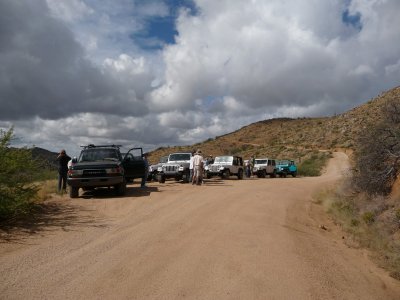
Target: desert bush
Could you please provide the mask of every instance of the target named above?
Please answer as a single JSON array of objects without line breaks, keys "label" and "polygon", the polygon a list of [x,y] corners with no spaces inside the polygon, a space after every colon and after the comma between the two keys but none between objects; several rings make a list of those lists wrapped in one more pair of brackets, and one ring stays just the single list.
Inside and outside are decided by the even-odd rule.
[{"label": "desert bush", "polygon": [[368,225],[370,225],[375,222],[375,214],[372,212],[365,212],[362,214],[362,218],[364,222]]},{"label": "desert bush", "polygon": [[364,191],[371,195],[386,195],[390,193],[393,184],[399,174],[400,166],[400,96],[396,96],[383,107],[383,117],[381,122],[377,124],[368,124],[356,140],[355,164],[354,177],[353,181],[356,188],[360,191]]},{"label": "desert bush", "polygon": [[328,160],[331,156],[331,154],[327,152],[318,152],[313,154],[308,158],[302,161],[298,166],[298,174],[302,176],[320,176],[323,168],[325,167]]},{"label": "desert bush", "polygon": [[0,130],[0,220],[8,219],[18,215],[28,213],[34,202],[37,196],[38,186],[34,183],[34,177],[38,173],[39,169],[37,162],[32,159],[31,150],[25,148],[17,149],[12,149],[9,147],[13,134],[13,127],[7,131]]}]

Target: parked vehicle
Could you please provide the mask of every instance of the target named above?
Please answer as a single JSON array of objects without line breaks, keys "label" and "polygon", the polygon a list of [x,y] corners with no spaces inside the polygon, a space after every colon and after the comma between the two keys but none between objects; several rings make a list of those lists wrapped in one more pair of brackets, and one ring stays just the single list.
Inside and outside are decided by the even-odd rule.
[{"label": "parked vehicle", "polygon": [[264,178],[268,175],[272,178],[276,177],[277,172],[276,165],[276,161],[275,159],[263,158],[257,158],[256,157],[255,162],[253,169],[253,174],[256,174],[258,178]]},{"label": "parked vehicle", "polygon": [[190,166],[190,161],[192,154],[190,153],[173,153],[168,156],[167,162],[158,167],[158,172],[157,176],[160,183],[164,183],[167,178],[173,178],[177,181],[183,180],[183,182],[187,183],[189,182],[190,172],[189,168]]},{"label": "parked vehicle", "polygon": [[295,160],[284,159],[286,160],[279,160],[277,163],[276,170],[277,168],[277,174],[281,176],[281,177],[285,177],[289,174],[293,176],[291,177],[296,177],[297,175],[297,167],[294,161]]},{"label": "parked vehicle", "polygon": [[145,165],[142,156],[143,152],[142,148],[133,148],[129,150],[125,157],[122,156],[118,145],[92,145],[84,146],[78,159],[74,158],[71,166],[68,171],[68,177],[67,182],[70,187],[70,197],[75,198],[79,196],[79,189],[89,190],[101,187],[114,187],[117,195],[124,195],[126,190],[126,182],[135,178],[142,178],[145,173]]},{"label": "parked vehicle", "polygon": [[168,161],[168,156],[162,156],[157,164],[150,165],[149,167],[148,180],[157,180],[158,170],[162,165]]},{"label": "parked vehicle", "polygon": [[236,156],[216,156],[213,164],[207,166],[206,172],[206,176],[208,179],[214,176],[219,176],[226,179],[233,175],[237,176],[239,179],[243,179],[244,170],[242,157]]}]

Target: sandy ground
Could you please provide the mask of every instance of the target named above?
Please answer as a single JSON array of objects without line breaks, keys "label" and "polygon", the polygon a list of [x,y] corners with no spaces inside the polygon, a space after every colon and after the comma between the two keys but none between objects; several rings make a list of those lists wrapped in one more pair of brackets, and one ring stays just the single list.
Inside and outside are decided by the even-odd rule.
[{"label": "sandy ground", "polygon": [[[53,213],[38,220],[38,224],[23,231],[5,235],[0,240],[0,299],[7,299],[388,299],[400,299],[400,284],[374,265],[363,251],[347,247],[338,228],[332,224],[321,207],[313,203],[312,198],[319,189],[328,187],[340,179],[347,166],[347,157],[342,153],[336,153],[323,176],[316,178],[275,178],[238,180],[233,177],[229,180],[211,179],[202,186],[196,186],[168,181],[164,184],[150,183],[146,190],[141,190],[137,184],[128,185],[128,196],[115,198],[109,190],[71,200],[66,196],[54,199]],[[328,230],[320,229],[322,223]]]}]

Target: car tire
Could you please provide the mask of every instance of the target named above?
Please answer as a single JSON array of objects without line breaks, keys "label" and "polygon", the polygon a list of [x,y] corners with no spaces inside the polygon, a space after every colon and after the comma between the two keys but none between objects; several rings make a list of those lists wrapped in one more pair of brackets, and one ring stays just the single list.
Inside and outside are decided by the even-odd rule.
[{"label": "car tire", "polygon": [[230,175],[230,170],[228,169],[225,171],[224,171],[223,175],[224,179],[229,179]]},{"label": "car tire", "polygon": [[164,175],[159,175],[159,179],[158,182],[161,183],[165,183],[166,179]]},{"label": "car tire", "polygon": [[123,182],[115,186],[115,190],[117,195],[119,196],[123,196],[125,194],[126,190],[126,181]]},{"label": "car tire", "polygon": [[239,169],[238,174],[238,180],[242,180],[243,178],[243,170],[241,169]]},{"label": "car tire", "polygon": [[69,192],[70,198],[77,198],[79,195],[79,187],[70,187]]}]

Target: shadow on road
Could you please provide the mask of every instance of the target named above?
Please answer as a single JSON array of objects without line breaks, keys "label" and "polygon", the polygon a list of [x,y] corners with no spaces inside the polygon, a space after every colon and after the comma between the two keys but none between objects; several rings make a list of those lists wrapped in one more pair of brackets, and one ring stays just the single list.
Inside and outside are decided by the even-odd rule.
[{"label": "shadow on road", "polygon": [[48,202],[36,205],[29,216],[19,218],[0,223],[0,243],[27,243],[26,239],[34,235],[41,235],[46,232],[50,232],[58,230],[61,228],[64,231],[69,231],[76,230],[80,227],[96,227],[101,228],[107,226],[104,220],[97,218],[95,219],[91,214],[92,210],[86,209],[80,206],[67,202],[66,203],[64,198],[62,201]]}]

